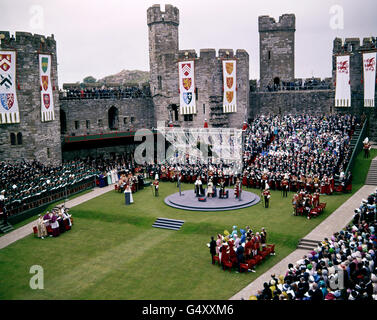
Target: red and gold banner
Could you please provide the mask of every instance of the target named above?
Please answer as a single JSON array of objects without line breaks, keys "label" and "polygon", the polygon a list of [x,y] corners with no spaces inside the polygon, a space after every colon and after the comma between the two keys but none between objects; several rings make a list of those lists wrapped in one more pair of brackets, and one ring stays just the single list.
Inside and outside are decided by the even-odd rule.
[{"label": "red and gold banner", "polygon": [[236,60],[223,60],[223,85],[224,89],[223,106],[223,113],[237,112],[236,95]]}]

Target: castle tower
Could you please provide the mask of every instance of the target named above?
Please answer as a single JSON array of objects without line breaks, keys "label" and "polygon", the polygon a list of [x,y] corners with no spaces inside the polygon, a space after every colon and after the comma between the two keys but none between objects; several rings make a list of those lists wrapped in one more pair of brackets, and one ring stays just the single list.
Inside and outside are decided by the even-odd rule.
[{"label": "castle tower", "polygon": [[264,91],[268,85],[278,84],[282,81],[294,81],[294,64],[295,32],[295,14],[284,14],[279,17],[279,22],[276,22],[274,18],[267,16],[260,16],[258,20],[259,33],[260,37],[260,88]]},{"label": "castle tower", "polygon": [[171,76],[177,74],[178,49],[179,49],[178,31],[179,21],[179,9],[173,6],[165,4],[165,12],[161,11],[160,5],[154,5],[147,10],[147,21],[149,32],[149,46],[150,68],[150,86],[155,108],[155,122],[160,121],[169,121],[174,108],[179,105],[178,94],[178,83],[176,77]]},{"label": "castle tower", "polygon": [[[19,123],[6,123],[0,124],[0,161],[9,161],[14,162],[24,160],[36,160],[46,164],[52,164],[56,165],[60,164],[62,159],[60,135],[60,112],[58,92],[56,42],[53,35],[47,37],[40,35],[23,32],[16,32],[15,37],[7,31],[0,31],[0,40],[1,38],[0,50],[5,51],[9,50],[16,51],[16,89],[19,111]],[[55,119],[51,121],[42,122],[41,115],[41,93],[39,63],[39,54],[46,54],[51,56],[51,79],[52,93],[54,105],[54,115]]]}]

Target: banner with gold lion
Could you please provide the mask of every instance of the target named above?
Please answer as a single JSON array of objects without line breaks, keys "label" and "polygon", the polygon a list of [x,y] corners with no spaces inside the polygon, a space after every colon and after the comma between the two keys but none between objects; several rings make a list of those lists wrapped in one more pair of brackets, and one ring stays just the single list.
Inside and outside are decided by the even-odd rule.
[{"label": "banner with gold lion", "polygon": [[40,54],[39,57],[40,82],[41,98],[41,122],[51,121],[55,119],[54,114],[54,109],[53,92],[51,82],[51,55],[45,54]]},{"label": "banner with gold lion", "polygon": [[196,102],[195,85],[194,64],[194,60],[188,61],[182,61],[178,63],[179,75],[179,82],[180,104],[180,114],[184,115],[187,114],[196,114]]},{"label": "banner with gold lion", "polygon": [[223,105],[223,113],[237,112],[236,95],[236,87],[237,89],[236,80],[236,60],[223,60],[223,86],[224,90]]}]

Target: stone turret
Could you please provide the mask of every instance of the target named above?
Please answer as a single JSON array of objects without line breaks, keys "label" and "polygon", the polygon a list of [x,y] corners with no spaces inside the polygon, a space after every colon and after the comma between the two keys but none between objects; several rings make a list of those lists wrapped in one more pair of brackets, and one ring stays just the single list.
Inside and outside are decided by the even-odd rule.
[{"label": "stone turret", "polygon": [[259,32],[260,38],[260,86],[262,90],[265,90],[268,85],[278,84],[282,81],[293,81],[295,69],[294,66],[295,32],[295,14],[284,14],[279,17],[279,21],[277,23],[274,18],[267,16],[260,16],[258,19]]}]

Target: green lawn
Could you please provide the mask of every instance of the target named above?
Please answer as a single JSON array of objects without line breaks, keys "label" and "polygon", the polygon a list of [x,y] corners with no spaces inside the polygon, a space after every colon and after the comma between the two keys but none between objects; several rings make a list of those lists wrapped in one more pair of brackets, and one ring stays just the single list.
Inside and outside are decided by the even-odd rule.
[{"label": "green lawn", "polygon": [[[308,220],[304,217],[292,216],[291,195],[283,200],[279,192],[272,191],[271,207],[266,209],[260,204],[244,209],[220,212],[198,212],[178,210],[165,205],[163,201],[166,196],[177,191],[173,183],[161,183],[160,197],[153,198],[149,188],[134,194],[134,204],[125,207],[123,194],[112,191],[71,209],[74,219],[73,229],[57,238],[38,239],[31,235],[10,245],[0,251],[0,299],[166,299],[227,299],[236,293],[295,249],[298,241],[308,233],[348,198],[351,195],[322,196],[321,201],[327,202],[326,211],[317,218]],[[276,256],[271,256],[256,268],[256,273],[239,274],[223,270],[211,264],[209,250],[207,246],[211,236],[222,232],[226,229],[231,231],[232,225],[236,225],[240,228],[250,225],[254,231],[266,227],[268,234],[268,243],[276,243]],[[369,160],[364,160],[360,154],[355,164],[353,192],[362,186],[371,160],[377,153],[374,149]],[[174,231],[152,228],[151,226],[157,217],[175,218],[186,221],[180,231]],[[44,290],[32,290],[28,285],[32,276],[29,272],[31,265],[41,265],[44,270]],[[192,188],[192,185],[184,185],[185,189]]]},{"label": "green lawn", "polygon": [[[64,203],[65,201],[66,200],[59,200],[55,202],[48,205],[46,209],[42,212],[37,212],[35,215],[28,218],[24,220],[13,225],[12,225],[14,229],[17,229],[31,222],[36,220],[39,213],[40,214],[45,213],[45,212],[50,210],[56,206],[57,206]],[[94,190],[95,189],[88,189],[67,197],[66,201],[72,200],[73,199],[77,197],[81,196]],[[0,237],[4,236],[6,234],[0,233]]]}]

